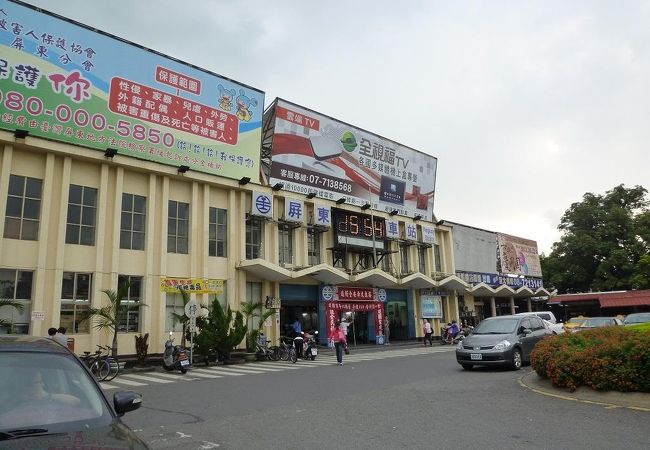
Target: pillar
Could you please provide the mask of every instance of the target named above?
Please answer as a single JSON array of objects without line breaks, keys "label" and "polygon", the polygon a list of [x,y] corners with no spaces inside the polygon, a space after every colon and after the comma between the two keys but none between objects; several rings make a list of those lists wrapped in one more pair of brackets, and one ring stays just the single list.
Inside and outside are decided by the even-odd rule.
[{"label": "pillar", "polygon": [[532,312],[532,302],[530,296],[527,300],[527,304],[528,312]]},{"label": "pillar", "polygon": [[494,297],[490,297],[491,316],[494,317],[497,315],[496,312],[496,306],[495,299]]},{"label": "pillar", "polygon": [[515,306],[514,297],[510,297],[510,306],[511,314],[514,315],[515,313]]}]

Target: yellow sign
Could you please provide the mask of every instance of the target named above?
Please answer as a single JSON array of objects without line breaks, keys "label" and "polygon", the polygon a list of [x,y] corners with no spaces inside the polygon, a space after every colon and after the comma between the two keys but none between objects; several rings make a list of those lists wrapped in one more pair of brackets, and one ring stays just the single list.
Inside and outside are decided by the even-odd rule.
[{"label": "yellow sign", "polygon": [[185,290],[194,293],[202,293],[222,295],[224,292],[224,280],[201,278],[184,278],[162,277],[160,287],[162,292],[174,293],[180,290]]}]

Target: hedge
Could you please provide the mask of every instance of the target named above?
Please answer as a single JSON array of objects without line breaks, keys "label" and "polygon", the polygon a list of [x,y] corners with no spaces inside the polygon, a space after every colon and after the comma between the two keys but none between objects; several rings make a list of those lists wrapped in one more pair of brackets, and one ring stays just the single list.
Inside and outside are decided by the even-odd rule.
[{"label": "hedge", "polygon": [[562,334],[544,339],[535,346],[531,356],[531,365],[540,377],[548,379],[556,386],[568,388],[572,391],[583,385],[599,390],[633,391],[650,392],[650,332],[640,329],[635,330],[627,327],[615,326]]}]

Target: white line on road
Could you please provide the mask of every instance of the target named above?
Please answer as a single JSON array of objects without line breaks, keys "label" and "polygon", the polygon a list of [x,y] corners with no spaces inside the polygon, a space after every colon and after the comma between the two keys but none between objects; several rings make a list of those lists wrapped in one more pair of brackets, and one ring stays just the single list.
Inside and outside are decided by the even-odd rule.
[{"label": "white line on road", "polygon": [[173,383],[174,381],[162,378],[152,377],[154,376],[148,376],[137,374],[124,374],[120,376],[122,377],[126,377],[130,379],[140,380],[144,381],[148,381],[158,383]]}]

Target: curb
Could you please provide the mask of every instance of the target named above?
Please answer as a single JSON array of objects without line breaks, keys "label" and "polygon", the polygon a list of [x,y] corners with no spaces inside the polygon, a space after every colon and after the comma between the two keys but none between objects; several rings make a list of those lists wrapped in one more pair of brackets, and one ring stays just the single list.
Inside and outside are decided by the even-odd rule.
[{"label": "curb", "polygon": [[563,400],[595,405],[602,406],[607,409],[627,409],[644,412],[650,412],[650,394],[637,392],[627,393],[611,391],[605,392],[595,391],[588,387],[580,387],[575,392],[570,392],[566,389],[554,387],[549,380],[540,379],[535,372],[531,371],[523,375],[517,379],[520,386],[538,394],[547,396]]}]

